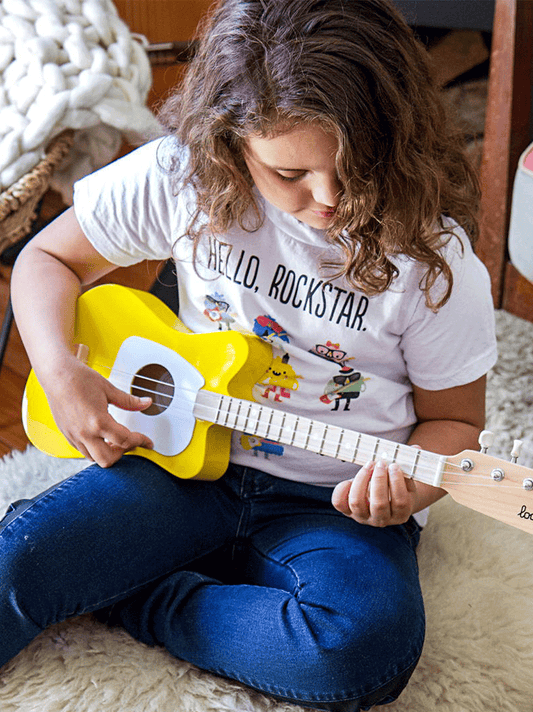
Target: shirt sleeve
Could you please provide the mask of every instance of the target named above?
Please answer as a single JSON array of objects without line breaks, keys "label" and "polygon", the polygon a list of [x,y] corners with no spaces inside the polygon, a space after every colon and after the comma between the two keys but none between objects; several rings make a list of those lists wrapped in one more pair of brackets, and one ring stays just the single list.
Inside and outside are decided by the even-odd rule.
[{"label": "shirt sleeve", "polygon": [[409,377],[413,384],[427,390],[440,390],[470,383],[487,373],[496,364],[497,356],[494,308],[491,295],[489,275],[485,267],[474,253],[468,238],[452,238],[446,249],[446,257],[453,273],[453,286],[450,300],[435,313],[426,307],[423,293],[419,299],[411,320],[402,337],[402,349]]},{"label": "shirt sleeve", "polygon": [[[128,266],[144,260],[164,260],[171,256],[173,242],[185,232],[187,211],[185,195],[175,193],[174,174],[167,168],[169,151],[177,149],[174,139],[166,138],[150,142],[77,182],[74,187],[74,210],[83,232],[96,250],[108,261],[119,266]],[[186,158],[182,149],[180,159],[181,164]]]}]

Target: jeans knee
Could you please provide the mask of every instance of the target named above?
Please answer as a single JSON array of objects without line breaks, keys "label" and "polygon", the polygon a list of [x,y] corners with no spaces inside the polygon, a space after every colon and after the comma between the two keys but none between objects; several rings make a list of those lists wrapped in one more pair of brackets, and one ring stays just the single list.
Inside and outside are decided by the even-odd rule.
[{"label": "jeans knee", "polygon": [[374,610],[374,614],[352,612],[344,617],[323,612],[310,628],[313,644],[302,650],[300,673],[309,680],[313,680],[313,687],[322,700],[332,700],[331,706],[325,705],[322,709],[340,710],[365,709],[357,706],[357,700],[369,705],[393,701],[406,685],[419,660],[423,647],[425,627],[423,607],[415,603],[403,610],[385,605],[382,610]]},{"label": "jeans knee", "polygon": [[42,531],[32,526],[31,518],[25,513],[21,514],[15,510],[11,519],[5,524],[10,515],[5,518],[0,529],[0,606],[11,608],[20,615],[31,620],[42,629],[64,618],[58,615],[65,593],[61,583],[62,557],[58,549]]}]

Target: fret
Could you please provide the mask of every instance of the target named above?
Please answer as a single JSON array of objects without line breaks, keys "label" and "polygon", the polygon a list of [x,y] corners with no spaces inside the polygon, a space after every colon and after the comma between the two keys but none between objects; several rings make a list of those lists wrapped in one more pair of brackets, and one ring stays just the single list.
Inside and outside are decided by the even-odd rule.
[{"label": "fret", "polygon": [[353,455],[352,462],[357,462],[357,458],[360,445],[362,437],[362,433],[358,433],[357,441],[356,442]]},{"label": "fret", "polygon": [[327,426],[326,424],[316,421],[310,420],[310,428],[311,436],[306,449],[319,454],[323,454],[323,446],[325,441]]},{"label": "fret", "polygon": [[[257,422],[256,429],[256,433],[262,437],[268,438],[269,427],[272,416],[272,410],[266,410],[261,406],[257,406],[252,412]],[[264,417],[266,412],[271,416],[268,420]]]},{"label": "fret", "polygon": [[282,431],[283,413],[278,412],[270,408],[266,408],[266,410],[269,414],[269,418],[265,432],[265,437],[277,441],[281,440],[282,436]]},{"label": "fret", "polygon": [[304,444],[302,449],[310,449],[309,444],[313,427],[313,421],[309,421],[309,425],[307,431]]},{"label": "fret", "polygon": [[[229,410],[226,410],[224,419],[222,423],[226,428],[229,414]],[[226,403],[226,399],[223,395],[221,398],[221,404]]]},{"label": "fret", "polygon": [[[237,424],[236,428],[243,432],[251,432],[252,429],[255,435],[255,428],[251,429],[249,425],[251,406],[249,403],[246,403],[247,408],[243,409],[241,405],[239,407],[237,413]],[[241,424],[239,427],[239,419],[241,419]]]},{"label": "fret", "polygon": [[242,430],[251,433],[261,436],[264,436],[261,432],[261,416],[262,408],[253,403],[250,403],[246,412],[244,424]]},{"label": "fret", "polygon": [[294,442],[297,432],[299,420],[299,418],[300,417],[296,416],[295,424],[293,429],[292,432],[292,437],[289,443],[288,444],[292,446],[294,443]]},{"label": "fret", "polygon": [[[347,431],[343,427],[340,441],[339,456],[342,462],[352,462],[352,449]],[[341,450],[346,449],[346,454],[341,454]]]},{"label": "fret", "polygon": [[317,452],[320,454],[325,454],[324,452],[327,435],[329,426],[327,423],[324,428],[320,445],[318,448]]},{"label": "fret", "polygon": [[339,428],[339,435],[337,445],[333,456],[334,458],[338,458],[342,440],[344,432],[344,430]]},{"label": "fret", "polygon": [[296,447],[299,447],[303,449],[306,449],[307,438],[309,434],[309,419],[302,417],[298,417],[296,430],[295,437],[293,443]]},{"label": "fret", "polygon": [[[233,419],[231,428],[242,430],[238,426],[242,405],[242,401],[231,399],[229,407],[229,412]],[[236,405],[236,413],[234,409]]]},{"label": "fret", "polygon": [[266,432],[266,425],[264,421],[264,411],[262,407],[252,404],[249,416],[252,421],[253,427],[258,431],[260,430]]},{"label": "fret", "polygon": [[[248,403],[248,407],[244,415],[244,422],[241,429],[246,434],[250,429],[248,424],[250,420],[250,414],[252,407],[251,403]],[[241,416],[241,408],[240,405],[237,414],[237,421],[238,423]],[[255,434],[255,428],[253,428],[254,432]]]},{"label": "fret", "polygon": [[380,438],[376,438],[375,441],[375,446],[372,455],[370,459],[373,461],[375,461],[377,456],[378,451],[380,442]]},{"label": "fret", "polygon": [[396,459],[399,449],[399,444],[396,444],[393,455],[391,461],[391,463],[396,461]]},{"label": "fret", "polygon": [[416,478],[415,477],[417,468],[421,453],[421,451],[417,449],[416,451],[416,455],[412,466],[411,472],[409,475],[410,479]]},{"label": "fret", "polygon": [[294,443],[296,436],[296,432],[298,425],[298,417],[292,414],[285,412],[275,413],[274,418],[279,415],[281,415],[281,422],[279,426],[279,430],[278,435],[273,438],[274,440],[287,445],[291,445]]},{"label": "fret", "polygon": [[274,411],[273,409],[270,409],[268,422],[266,427],[265,436],[266,437],[270,439],[271,435],[270,433],[273,419]]},{"label": "fret", "polygon": [[279,433],[279,440],[283,442],[283,432],[285,428],[285,423],[287,416],[288,415],[284,412],[282,416]]},{"label": "fret", "polygon": [[232,398],[228,399],[228,411],[229,415],[228,422],[230,428],[237,429],[238,418],[242,404],[240,400]]}]

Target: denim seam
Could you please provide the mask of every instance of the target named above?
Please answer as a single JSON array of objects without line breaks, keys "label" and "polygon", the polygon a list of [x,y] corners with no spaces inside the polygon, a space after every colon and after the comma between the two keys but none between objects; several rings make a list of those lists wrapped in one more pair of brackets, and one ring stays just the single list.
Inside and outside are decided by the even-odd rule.
[{"label": "denim seam", "polygon": [[360,695],[359,698],[370,695],[377,691],[389,683],[396,678],[402,675],[414,666],[415,666],[420,658],[422,652],[422,648],[424,641],[424,631],[423,631],[421,645],[416,648],[420,647],[419,652],[411,652],[411,661],[408,663],[404,663],[402,669],[395,674],[389,677],[387,681]]},{"label": "denim seam", "polygon": [[[272,683],[261,683],[257,680],[246,677],[235,673],[235,671],[227,671],[223,668],[215,668],[211,671],[217,674],[235,679],[263,693],[270,693],[284,698],[288,701],[293,701],[297,704],[305,704],[305,702],[311,702],[328,703],[358,701],[373,694],[386,686],[396,678],[398,678],[415,666],[420,658],[421,651],[411,656],[411,661],[403,665],[401,670],[392,675],[390,675],[386,681],[381,683],[370,690],[364,691],[359,694],[352,692],[350,693],[346,691],[338,695],[324,696],[308,696],[307,691],[299,694],[298,690],[281,688]],[[376,704],[381,704],[381,701]]]},{"label": "denim seam", "polygon": [[[18,521],[23,515],[32,510],[34,506],[44,500],[50,495],[60,490],[64,490],[69,485],[71,481],[78,477],[80,471],[59,482],[53,485],[43,492],[42,492],[35,497],[31,498],[31,503],[22,510],[18,516],[12,518],[10,522],[3,527],[2,526],[2,531],[8,530],[14,522]],[[5,514],[8,516],[9,512]]]},{"label": "denim seam", "polygon": [[298,600],[302,589],[301,590],[300,579],[296,570],[289,564],[282,562],[259,549],[255,545],[250,545],[250,548],[254,550],[260,557],[268,561],[289,571],[296,583],[295,586],[295,590],[291,594],[294,598]]}]

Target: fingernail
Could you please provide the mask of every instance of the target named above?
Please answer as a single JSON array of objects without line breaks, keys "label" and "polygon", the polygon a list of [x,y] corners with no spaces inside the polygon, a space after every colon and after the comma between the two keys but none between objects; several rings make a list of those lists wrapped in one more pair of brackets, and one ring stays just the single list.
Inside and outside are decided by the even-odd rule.
[{"label": "fingernail", "polygon": [[399,473],[400,469],[401,469],[397,462],[393,462],[389,467],[389,472],[393,473],[391,474],[395,474]]}]

